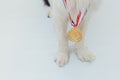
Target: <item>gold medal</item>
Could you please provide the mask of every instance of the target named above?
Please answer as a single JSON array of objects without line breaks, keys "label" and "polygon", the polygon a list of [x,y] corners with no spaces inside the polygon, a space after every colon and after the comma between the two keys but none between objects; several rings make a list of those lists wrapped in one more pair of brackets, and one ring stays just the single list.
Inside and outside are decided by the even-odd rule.
[{"label": "gold medal", "polygon": [[76,42],[80,42],[82,39],[82,33],[80,31],[77,27],[73,27],[72,29],[68,31],[67,36],[70,41]]}]

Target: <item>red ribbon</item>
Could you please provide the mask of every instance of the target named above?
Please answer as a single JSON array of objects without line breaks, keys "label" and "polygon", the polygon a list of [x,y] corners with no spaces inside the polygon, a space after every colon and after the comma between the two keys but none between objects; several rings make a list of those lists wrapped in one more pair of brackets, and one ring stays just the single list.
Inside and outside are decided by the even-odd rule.
[{"label": "red ribbon", "polygon": [[[68,16],[70,20],[70,22],[73,27],[77,27],[79,23],[81,15],[81,11],[80,10],[76,18],[76,22],[74,24],[74,20],[73,22],[71,15],[70,16],[70,12],[68,12]],[[63,0],[65,7],[66,9],[68,7],[67,2],[67,0]]]}]

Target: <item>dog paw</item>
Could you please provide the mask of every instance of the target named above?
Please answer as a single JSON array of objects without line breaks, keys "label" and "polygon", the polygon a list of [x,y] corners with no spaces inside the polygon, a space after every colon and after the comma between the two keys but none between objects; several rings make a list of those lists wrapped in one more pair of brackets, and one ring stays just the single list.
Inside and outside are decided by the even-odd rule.
[{"label": "dog paw", "polygon": [[60,67],[62,67],[66,64],[68,63],[69,59],[69,54],[67,53],[58,53],[55,59],[55,63]]},{"label": "dog paw", "polygon": [[95,60],[95,56],[92,54],[91,53],[87,48],[86,48],[78,50],[77,50],[76,54],[78,58],[79,59],[83,62],[93,62],[91,61]]}]

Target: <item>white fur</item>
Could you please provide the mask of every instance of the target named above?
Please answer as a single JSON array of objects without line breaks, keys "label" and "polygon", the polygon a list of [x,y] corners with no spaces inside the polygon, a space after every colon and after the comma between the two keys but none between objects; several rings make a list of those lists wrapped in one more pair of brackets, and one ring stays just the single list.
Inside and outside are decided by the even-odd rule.
[{"label": "white fur", "polygon": [[[67,13],[62,0],[49,0],[51,5],[50,11],[52,12],[48,14],[52,16],[52,20],[54,25],[55,26],[58,38],[58,52],[55,59],[56,64],[61,67],[62,66],[63,66],[69,62],[69,58],[70,54],[69,53],[68,40],[66,36],[67,31],[68,21],[69,21]],[[93,1],[91,0],[71,0],[67,0],[69,5],[69,9],[73,19],[75,19],[77,14],[78,14],[78,11],[82,9],[87,7],[89,2],[90,1],[90,5],[92,6]],[[86,47],[84,44],[84,39],[80,42],[75,44],[76,54],[79,60],[80,59],[82,61],[90,61],[94,60],[94,57]],[[88,11],[88,12],[85,17],[84,19],[79,26],[80,29],[83,34],[85,33],[85,28],[87,23],[90,16],[91,10],[93,9],[89,8]]]}]

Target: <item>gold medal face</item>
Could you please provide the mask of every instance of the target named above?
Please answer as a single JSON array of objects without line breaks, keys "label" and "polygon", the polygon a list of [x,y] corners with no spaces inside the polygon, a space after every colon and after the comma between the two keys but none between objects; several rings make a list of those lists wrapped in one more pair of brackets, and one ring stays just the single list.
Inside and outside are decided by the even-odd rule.
[{"label": "gold medal face", "polygon": [[82,34],[78,28],[75,27],[73,28],[72,29],[68,31],[67,36],[69,40],[74,42],[78,42],[82,40]]}]

